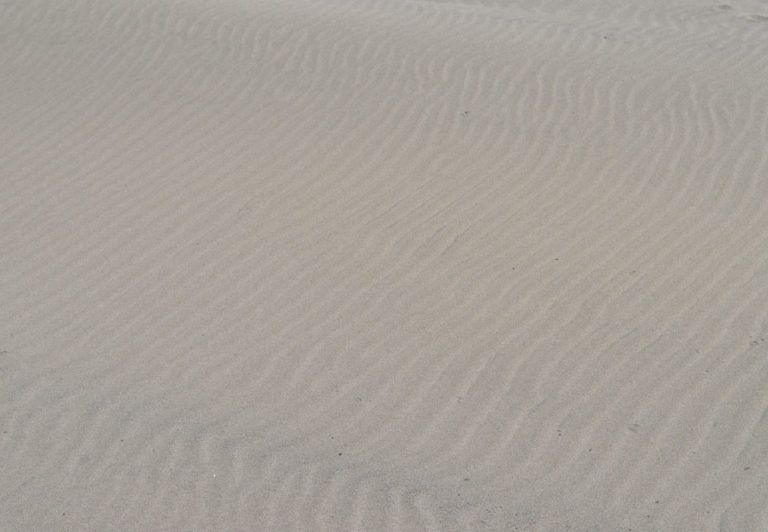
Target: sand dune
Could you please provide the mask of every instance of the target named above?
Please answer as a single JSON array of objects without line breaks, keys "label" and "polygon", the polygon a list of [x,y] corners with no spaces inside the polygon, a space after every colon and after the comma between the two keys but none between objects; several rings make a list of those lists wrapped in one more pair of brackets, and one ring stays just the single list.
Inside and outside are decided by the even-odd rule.
[{"label": "sand dune", "polygon": [[702,1],[156,0],[0,0],[0,528],[7,530],[766,530],[768,522],[768,3],[744,0],[719,5]]}]

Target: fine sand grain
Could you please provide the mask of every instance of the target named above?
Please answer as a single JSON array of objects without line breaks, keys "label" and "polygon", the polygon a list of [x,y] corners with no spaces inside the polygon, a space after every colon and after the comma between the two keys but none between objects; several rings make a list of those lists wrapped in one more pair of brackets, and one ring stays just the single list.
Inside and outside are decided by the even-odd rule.
[{"label": "fine sand grain", "polygon": [[762,1],[614,0],[0,0],[0,530],[61,530],[768,530],[768,3]]}]

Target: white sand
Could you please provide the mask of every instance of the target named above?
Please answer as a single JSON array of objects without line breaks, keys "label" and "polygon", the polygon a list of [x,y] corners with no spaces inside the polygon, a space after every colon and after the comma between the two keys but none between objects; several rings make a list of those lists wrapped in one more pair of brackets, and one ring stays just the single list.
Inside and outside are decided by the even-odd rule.
[{"label": "white sand", "polygon": [[0,527],[4,530],[716,530],[768,530],[768,3],[748,0],[693,1],[161,0],[0,0]]}]

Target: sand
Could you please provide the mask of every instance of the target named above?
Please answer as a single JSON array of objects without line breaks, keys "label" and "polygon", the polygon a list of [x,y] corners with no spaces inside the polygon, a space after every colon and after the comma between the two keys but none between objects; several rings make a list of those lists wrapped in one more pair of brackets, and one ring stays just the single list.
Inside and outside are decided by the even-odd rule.
[{"label": "sand", "polygon": [[617,2],[605,0],[435,1],[415,0],[1,0],[0,10],[0,528],[4,530],[767,530],[768,511],[768,3],[750,0]]}]

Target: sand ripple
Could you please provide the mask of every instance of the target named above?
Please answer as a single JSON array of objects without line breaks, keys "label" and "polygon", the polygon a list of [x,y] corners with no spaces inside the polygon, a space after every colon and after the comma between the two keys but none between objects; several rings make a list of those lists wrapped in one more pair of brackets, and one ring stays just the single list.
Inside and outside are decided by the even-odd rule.
[{"label": "sand ripple", "polygon": [[748,0],[719,5],[684,0],[639,2],[352,0],[0,0],[0,527],[10,530],[198,529],[287,530],[768,530],[768,526],[768,6]]}]

